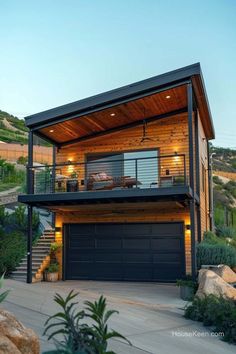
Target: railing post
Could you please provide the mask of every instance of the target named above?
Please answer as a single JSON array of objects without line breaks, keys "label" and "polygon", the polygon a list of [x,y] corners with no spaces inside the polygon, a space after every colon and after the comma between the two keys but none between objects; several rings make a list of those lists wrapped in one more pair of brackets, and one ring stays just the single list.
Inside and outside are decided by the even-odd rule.
[{"label": "railing post", "polygon": [[183,155],[184,165],[184,185],[187,185],[186,168],[186,162],[185,155]]},{"label": "railing post", "polygon": [[30,129],[29,133],[28,146],[28,156],[27,173],[27,193],[29,194],[33,194],[34,192],[34,187],[33,170],[33,133]]},{"label": "railing post", "polygon": [[138,186],[138,161],[136,157],[135,162],[135,173],[136,185],[136,189]]}]

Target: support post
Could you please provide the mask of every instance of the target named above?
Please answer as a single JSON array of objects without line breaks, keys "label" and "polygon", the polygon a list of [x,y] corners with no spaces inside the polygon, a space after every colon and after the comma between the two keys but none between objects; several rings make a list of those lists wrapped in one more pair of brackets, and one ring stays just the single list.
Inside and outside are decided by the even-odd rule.
[{"label": "support post", "polygon": [[32,216],[33,210],[32,206],[28,206],[28,229],[27,248],[27,283],[32,283],[32,240],[33,236],[32,227]]},{"label": "support post", "polygon": [[195,106],[194,111],[194,125],[195,135],[194,133],[195,139],[195,161],[196,181],[196,194],[198,197],[199,201],[196,207],[197,207],[197,226],[198,242],[201,242],[202,235],[201,234],[201,219],[200,200],[201,195],[200,190],[200,161],[199,142],[199,126],[198,117],[197,106]]},{"label": "support post", "polygon": [[[32,237],[33,239],[32,221],[33,207],[30,205],[28,205],[28,216],[27,214],[28,222],[27,243],[27,283],[32,283]],[[27,190],[28,194],[33,194],[34,190],[33,179],[33,170],[32,172],[33,164],[33,133],[31,129],[29,133],[28,152],[28,156],[27,177]]]},{"label": "support post", "polygon": [[214,218],[214,210],[213,191],[213,172],[212,159],[212,155],[214,154],[210,154],[210,151],[209,142],[207,142],[207,149],[208,167],[208,178],[209,202],[209,210],[210,226],[210,230],[214,232],[215,231]]},{"label": "support post", "polygon": [[[52,164],[53,165],[52,170],[52,182],[51,180],[52,186],[52,193],[55,193],[55,189],[56,175],[56,147],[57,146],[53,145],[53,149]],[[56,218],[55,212],[52,212],[52,228],[55,228],[55,224],[56,222],[55,218]]]},{"label": "support post", "polygon": [[192,276],[194,280],[196,276],[196,253],[195,230],[195,196],[194,173],[194,160],[193,127],[193,96],[192,83],[188,83],[187,88],[187,92],[188,114],[188,122],[189,144],[189,176],[190,186],[193,192],[193,198],[190,202],[190,221],[191,227],[190,225],[191,235],[191,264]]}]

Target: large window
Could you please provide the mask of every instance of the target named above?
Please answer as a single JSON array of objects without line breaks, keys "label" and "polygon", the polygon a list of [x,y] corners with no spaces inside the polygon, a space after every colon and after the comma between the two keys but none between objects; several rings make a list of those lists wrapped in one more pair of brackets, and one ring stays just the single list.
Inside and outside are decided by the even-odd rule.
[{"label": "large window", "polygon": [[[110,187],[119,187],[119,178],[120,180],[120,187],[128,187],[149,188],[156,185],[158,181],[158,150],[147,150],[145,151],[135,151],[131,152],[102,154],[89,155],[87,159],[87,179],[91,180],[92,177],[95,181],[94,186],[102,185],[102,181],[105,186],[105,182],[113,180],[117,183],[110,183]],[[106,183],[107,189],[109,184],[109,183]]]}]

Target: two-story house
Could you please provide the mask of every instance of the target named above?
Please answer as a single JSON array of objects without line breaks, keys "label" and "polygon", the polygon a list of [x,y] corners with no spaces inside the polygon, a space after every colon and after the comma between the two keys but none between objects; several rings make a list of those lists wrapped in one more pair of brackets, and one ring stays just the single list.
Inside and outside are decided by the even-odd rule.
[{"label": "two-story house", "polygon": [[[29,129],[28,178],[28,193],[19,197],[19,201],[28,205],[28,282],[32,282],[32,207],[44,208],[54,212],[55,218],[55,236],[57,241],[63,244],[61,264],[61,279],[123,280],[138,281],[173,281],[187,274],[196,275],[196,243],[202,240],[204,231],[211,229],[212,210],[209,165],[209,140],[214,138],[214,129],[200,65],[198,63],[177,70],[33,115],[26,118],[26,124]],[[35,134],[53,144],[53,165],[33,166],[33,138]]]}]

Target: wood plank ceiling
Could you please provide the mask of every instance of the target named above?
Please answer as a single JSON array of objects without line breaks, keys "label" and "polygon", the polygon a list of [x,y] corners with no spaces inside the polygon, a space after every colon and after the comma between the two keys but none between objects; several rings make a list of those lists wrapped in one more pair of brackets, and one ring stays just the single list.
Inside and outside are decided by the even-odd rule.
[{"label": "wood plank ceiling", "polygon": [[125,103],[114,106],[112,108],[106,109],[87,115],[82,116],[46,127],[39,130],[41,134],[53,141],[60,144],[69,142],[75,139],[85,137],[95,133],[103,132],[107,130],[125,125],[134,122],[141,121],[150,117],[163,114],[182,109],[187,107],[187,89],[185,84],[171,89]]}]

